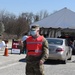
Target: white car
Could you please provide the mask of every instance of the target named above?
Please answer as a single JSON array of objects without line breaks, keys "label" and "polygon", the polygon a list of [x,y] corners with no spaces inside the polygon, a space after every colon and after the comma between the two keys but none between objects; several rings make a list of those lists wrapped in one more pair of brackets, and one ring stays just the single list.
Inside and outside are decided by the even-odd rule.
[{"label": "white car", "polygon": [[46,38],[48,42],[49,46],[49,59],[60,60],[62,60],[62,63],[66,64],[67,60],[67,59],[71,60],[72,54],[72,49],[69,45],[68,47],[68,43],[66,39],[56,38]]}]

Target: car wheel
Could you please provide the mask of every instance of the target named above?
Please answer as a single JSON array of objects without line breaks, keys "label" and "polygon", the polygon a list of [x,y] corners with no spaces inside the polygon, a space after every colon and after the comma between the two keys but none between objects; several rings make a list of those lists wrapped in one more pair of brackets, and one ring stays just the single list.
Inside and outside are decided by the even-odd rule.
[{"label": "car wheel", "polygon": [[72,53],[71,51],[69,55],[71,56],[67,59],[70,60],[72,59]]},{"label": "car wheel", "polygon": [[72,50],[72,55],[75,55],[75,50]]},{"label": "car wheel", "polygon": [[63,59],[62,64],[66,64],[67,62],[68,61],[64,60]]},{"label": "car wheel", "polygon": [[72,58],[72,54],[69,59],[68,57],[68,60],[71,60]]},{"label": "car wheel", "polygon": [[71,57],[67,60],[71,60],[72,58]]},{"label": "car wheel", "polygon": [[67,62],[67,58],[64,58],[66,59],[62,61],[62,64],[66,64]]}]

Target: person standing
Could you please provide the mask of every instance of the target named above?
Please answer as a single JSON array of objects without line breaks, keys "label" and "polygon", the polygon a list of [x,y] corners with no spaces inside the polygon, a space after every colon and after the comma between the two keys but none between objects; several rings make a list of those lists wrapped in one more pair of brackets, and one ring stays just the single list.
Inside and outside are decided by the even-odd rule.
[{"label": "person standing", "polygon": [[25,47],[26,43],[26,38],[27,40],[28,36],[26,32],[22,38],[23,45],[23,49],[22,49],[21,53],[26,53],[26,45]]},{"label": "person standing", "polygon": [[26,47],[27,51],[26,58],[26,75],[45,75],[44,72],[44,65],[43,65],[46,60],[47,60],[49,55],[48,44],[47,40],[42,36],[39,34],[40,27],[37,25],[33,25],[31,28],[30,32],[30,36],[26,39]]},{"label": "person standing", "polygon": [[28,37],[28,34],[27,36],[28,32],[27,34],[26,32],[22,38],[23,43]]}]

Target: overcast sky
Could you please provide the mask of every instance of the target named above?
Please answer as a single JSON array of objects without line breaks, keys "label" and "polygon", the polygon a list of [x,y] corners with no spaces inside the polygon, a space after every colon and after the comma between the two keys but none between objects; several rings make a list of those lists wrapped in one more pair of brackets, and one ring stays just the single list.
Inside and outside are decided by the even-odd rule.
[{"label": "overcast sky", "polygon": [[66,7],[71,10],[75,12],[75,0],[0,0],[0,10],[4,10],[10,12],[10,13],[14,13],[14,14],[18,15],[23,12],[33,12],[35,15],[38,11],[39,13],[41,10],[45,11],[43,10],[47,10],[47,12],[52,13],[55,11],[59,10],[65,7]]}]

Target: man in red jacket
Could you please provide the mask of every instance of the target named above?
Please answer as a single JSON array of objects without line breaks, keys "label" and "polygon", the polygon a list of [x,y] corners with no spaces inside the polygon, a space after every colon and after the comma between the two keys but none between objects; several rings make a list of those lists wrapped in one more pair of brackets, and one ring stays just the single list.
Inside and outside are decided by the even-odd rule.
[{"label": "man in red jacket", "polygon": [[44,65],[43,67],[44,62],[48,59],[49,54],[48,47],[48,43],[46,39],[42,36],[39,34],[40,29],[38,25],[35,25],[31,27],[30,33],[31,37],[30,35],[26,40],[26,47],[27,51],[26,62],[27,62],[26,67],[26,75],[44,75],[44,67],[43,69]]}]

